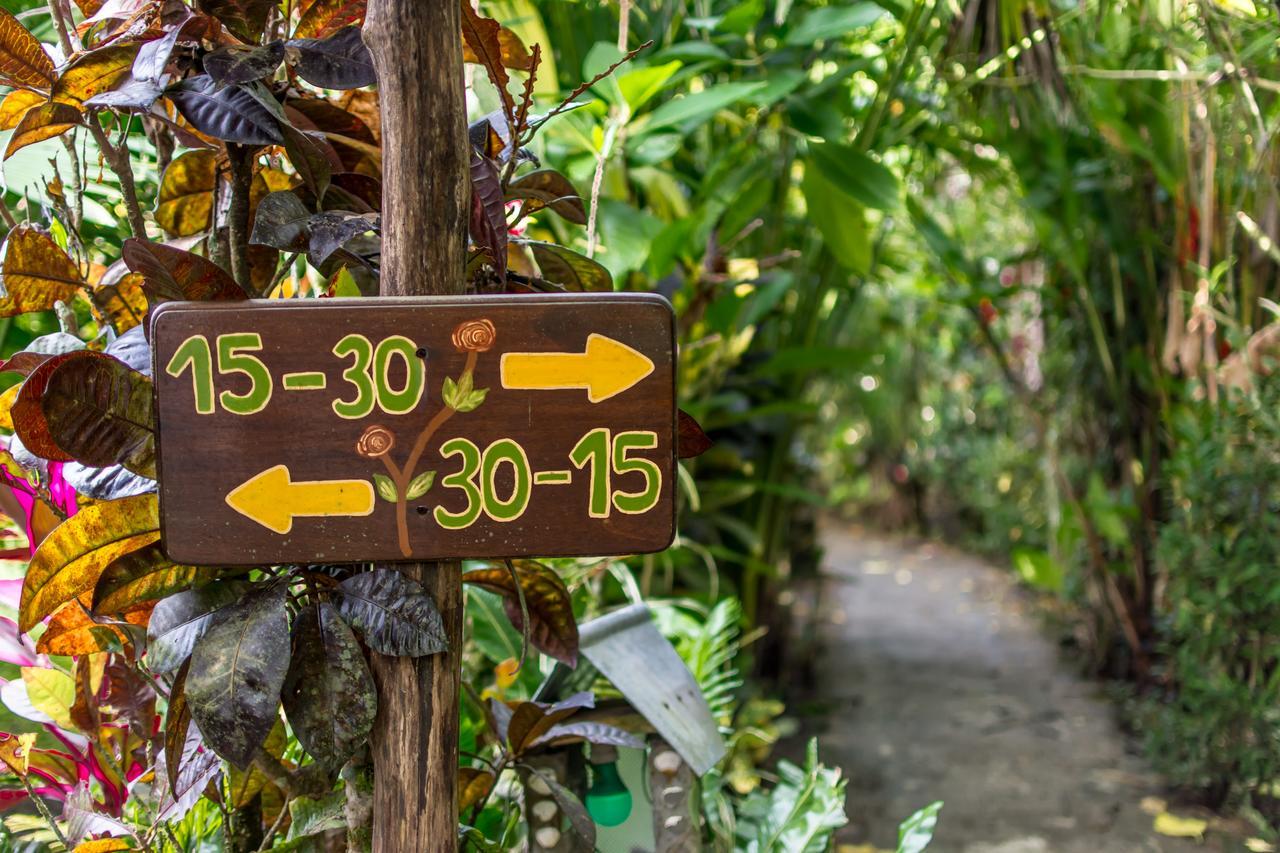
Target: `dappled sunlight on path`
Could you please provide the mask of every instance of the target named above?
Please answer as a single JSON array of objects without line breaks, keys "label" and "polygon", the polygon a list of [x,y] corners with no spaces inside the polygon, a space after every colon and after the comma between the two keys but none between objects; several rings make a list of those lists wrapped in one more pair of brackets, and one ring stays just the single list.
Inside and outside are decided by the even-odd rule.
[{"label": "dappled sunlight on path", "polygon": [[1114,710],[1101,695],[1099,685],[1075,674],[1059,655],[1007,573],[935,545],[893,542],[833,526],[826,531],[825,579],[817,597],[820,651],[816,664],[817,694],[807,712],[825,762],[841,766],[849,780],[849,824],[840,837],[844,844],[894,847],[897,821],[936,799],[945,801],[932,853],[1120,853],[1240,848],[1165,837],[1153,831],[1153,813],[1160,811],[1161,783],[1118,729]]}]

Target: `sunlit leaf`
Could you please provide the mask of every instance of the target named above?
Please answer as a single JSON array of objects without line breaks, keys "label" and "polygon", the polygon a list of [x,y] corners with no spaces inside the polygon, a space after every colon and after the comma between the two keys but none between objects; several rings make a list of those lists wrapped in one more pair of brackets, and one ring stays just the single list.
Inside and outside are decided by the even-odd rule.
[{"label": "sunlit leaf", "polygon": [[4,152],[5,160],[22,148],[59,136],[80,124],[80,114],[75,108],[56,102],[38,106],[28,110],[11,136]]},{"label": "sunlit leaf", "polygon": [[345,621],[360,632],[368,646],[379,653],[396,656],[418,657],[446,651],[447,643],[440,615],[435,603],[420,585],[394,569],[375,569],[344,580],[338,588],[337,607]]},{"label": "sunlit leaf", "polygon": [[485,69],[500,97],[507,115],[512,117],[515,113],[514,99],[508,90],[509,78],[503,60],[501,37],[501,27],[497,21],[480,15],[469,2],[462,2],[462,29],[464,44]]},{"label": "sunlit leaf", "polygon": [[79,354],[75,351],[50,357],[39,364],[22,384],[10,412],[15,432],[27,451],[41,458],[56,461],[72,461],[73,457],[59,447],[49,430],[42,402],[43,394],[54,371],[63,362]]},{"label": "sunlit leaf", "polygon": [[[515,560],[513,564],[524,596],[530,619],[529,636],[533,645],[541,651],[572,666],[576,665],[578,653],[578,628],[573,614],[571,598],[563,582],[551,568],[532,560]],[[508,615],[517,630],[521,629],[521,613],[511,572],[504,564],[492,564],[484,568],[465,572],[462,577],[464,583],[470,583],[502,595]]]},{"label": "sunlit leaf", "polygon": [[305,10],[293,34],[293,38],[324,38],[349,25],[358,25],[363,22],[366,10],[366,0],[314,0]]},{"label": "sunlit leaf", "polygon": [[55,70],[53,62],[44,51],[40,43],[14,16],[6,7],[0,6],[0,83],[17,88],[25,88],[47,91],[54,80]]},{"label": "sunlit leaf", "polygon": [[[120,652],[133,649],[133,638],[123,627],[95,621],[86,611],[92,593],[88,593],[60,608],[52,617],[37,643],[37,651],[45,654],[77,656],[106,652]],[[130,607],[112,618],[142,629],[146,627],[154,602],[144,602]]]},{"label": "sunlit leaf", "polygon": [[47,98],[38,93],[23,89],[15,89],[6,94],[0,104],[0,131],[13,129],[18,125],[27,111],[34,107],[47,103]]},{"label": "sunlit leaf", "polygon": [[62,71],[53,87],[52,100],[79,108],[89,99],[113,89],[129,76],[140,45],[128,45],[113,45],[89,52],[77,58]]},{"label": "sunlit leaf", "polygon": [[360,28],[356,26],[347,26],[324,39],[296,38],[286,43],[290,49],[297,52],[296,68],[298,75],[308,82],[320,88],[340,90],[358,88],[376,83],[377,79],[371,56],[361,37]]},{"label": "sunlit leaf", "polygon": [[127,837],[108,837],[108,838],[85,840],[76,845],[71,853],[125,853],[138,850]]},{"label": "sunlit leaf", "polygon": [[218,568],[176,565],[166,557],[160,544],[156,543],[118,559],[104,570],[95,587],[92,608],[96,613],[113,614],[139,602],[162,599],[177,592],[216,578],[220,572]]},{"label": "sunlit leaf", "polygon": [[377,711],[376,689],[362,650],[350,628],[343,622],[335,608],[327,602],[317,602],[302,609],[295,619],[292,634],[292,658],[282,697],[285,713],[298,740],[312,757],[331,770],[337,770],[366,742]]},{"label": "sunlit leaf", "polygon": [[458,769],[459,812],[465,812],[488,795],[496,781],[492,772],[474,767],[463,767]]},{"label": "sunlit leaf", "polygon": [[171,236],[191,236],[208,230],[211,222],[214,189],[217,179],[217,157],[214,151],[194,150],[185,153],[171,161],[162,176],[155,213],[156,222]]},{"label": "sunlit leaf", "polygon": [[269,590],[249,594],[237,604],[198,641],[192,655],[186,685],[186,694],[193,718],[208,744],[222,757],[241,769],[248,765],[277,719],[281,691],[289,665],[289,628],[286,608],[287,588],[282,585]]},{"label": "sunlit leaf", "polygon": [[155,421],[152,381],[110,355],[85,350],[61,361],[48,377],[41,402],[48,431],[55,444],[64,452],[82,464],[99,467],[118,464],[142,476],[155,478]]},{"label": "sunlit leaf", "polygon": [[0,317],[9,317],[24,313],[51,309],[56,301],[70,302],[83,285],[83,280],[78,269],[66,253],[46,234],[30,226],[20,226],[9,233],[6,242],[6,252],[2,269],[5,296],[0,299]]},{"label": "sunlit leaf", "polygon": [[144,287],[153,303],[174,300],[235,300],[247,298],[245,294],[226,271],[207,259],[177,248],[130,237],[123,245],[122,256],[131,271],[141,274],[145,280]]},{"label": "sunlit leaf", "polygon": [[173,594],[163,599],[153,612],[148,628],[148,650],[145,662],[153,672],[162,673],[171,671],[187,660],[199,639],[220,620],[226,616],[247,588],[240,582],[215,582],[207,585]]},{"label": "sunlit leaf", "polygon": [[101,283],[92,286],[89,291],[90,299],[100,320],[110,323],[119,335],[140,326],[149,308],[143,287],[144,279],[141,274],[129,272],[110,285]]},{"label": "sunlit leaf", "polygon": [[570,291],[613,291],[612,277],[606,268],[592,259],[559,245],[531,240],[521,240],[522,244],[529,246],[544,277],[553,282],[560,284]]},{"label": "sunlit leaf", "polygon": [[579,225],[587,225],[587,214],[583,201],[567,178],[555,170],[545,169],[531,172],[511,183],[508,189],[509,198],[531,200],[535,209],[542,207],[549,208],[567,220]]},{"label": "sunlit leaf", "polygon": [[248,145],[281,144],[283,138],[275,117],[248,92],[238,86],[221,86],[206,74],[186,79],[166,90],[166,95],[186,120],[197,130],[217,139]]},{"label": "sunlit leaf", "polygon": [[22,667],[21,676],[30,702],[36,709],[49,717],[62,728],[73,730],[75,727],[70,715],[70,709],[75,700],[75,682],[70,676],[59,670],[42,667]]},{"label": "sunlit leaf", "polygon": [[19,778],[23,778],[27,776],[31,755],[31,751],[35,744],[37,735],[33,733],[23,734],[5,734],[0,734],[0,762]]},{"label": "sunlit leaf", "polygon": [[644,132],[649,133],[661,128],[675,126],[692,127],[708,120],[719,111],[759,92],[767,86],[766,82],[721,83],[696,93],[684,95],[664,103],[650,113],[644,127]]},{"label": "sunlit leaf", "polygon": [[86,506],[55,528],[41,543],[32,557],[23,586],[19,616],[20,630],[28,631],[47,615],[95,586],[100,575],[107,566],[123,555],[140,549],[158,540],[160,535],[156,495],[149,494]]}]

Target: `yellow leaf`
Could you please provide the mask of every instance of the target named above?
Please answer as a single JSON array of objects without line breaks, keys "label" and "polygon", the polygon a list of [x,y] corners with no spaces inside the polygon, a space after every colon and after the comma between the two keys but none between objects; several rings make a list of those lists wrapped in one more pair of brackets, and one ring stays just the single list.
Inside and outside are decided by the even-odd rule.
[{"label": "yellow leaf", "polygon": [[0,83],[16,88],[26,88],[47,92],[54,79],[55,71],[53,63],[37,39],[4,7],[0,5]]},{"label": "yellow leaf", "polygon": [[0,396],[0,427],[12,431],[14,427],[11,414],[11,408],[18,393],[21,389],[21,383],[17,383],[5,391]]},{"label": "yellow leaf", "polygon": [[210,226],[213,203],[213,192],[217,178],[217,155],[211,150],[192,150],[174,159],[165,170],[159,191],[155,213],[156,222],[171,236],[191,236],[207,230]]},{"label": "yellow leaf", "polygon": [[128,75],[139,49],[139,44],[104,47],[82,55],[74,60],[58,78],[53,87],[52,100],[81,109],[84,101],[114,88]]},{"label": "yellow leaf", "polygon": [[23,587],[19,612],[20,630],[27,631],[61,606],[93,588],[104,569],[118,558],[155,542],[160,538],[157,497],[154,493],[97,503],[83,509],[56,527],[40,544],[31,560]]},{"label": "yellow leaf", "polygon": [[96,285],[89,290],[97,318],[111,322],[118,335],[140,324],[146,315],[148,304],[143,288],[144,277],[138,273],[128,273],[115,283],[108,285]]},{"label": "yellow leaf", "polygon": [[11,231],[6,241],[6,252],[2,269],[6,295],[0,299],[0,317],[10,317],[20,314],[51,309],[56,301],[70,302],[83,284],[79,270],[63,250],[47,235],[29,226],[21,226]]},{"label": "yellow leaf", "polygon": [[28,90],[16,89],[7,94],[0,103],[0,130],[10,130],[16,127],[28,110],[41,104],[47,103],[47,99],[42,95]]},{"label": "yellow leaf", "polygon": [[[73,656],[91,655],[100,652],[115,652],[131,649],[131,639],[122,628],[94,622],[85,610],[92,603],[92,592],[88,592],[60,608],[53,616],[37,644],[37,651],[46,654]],[[146,626],[155,602],[144,602],[129,608],[110,618],[141,627]]]},{"label": "yellow leaf", "polygon": [[14,773],[21,778],[26,778],[30,756],[30,752],[35,743],[36,733],[0,735],[0,761]]},{"label": "yellow leaf", "polygon": [[1155,817],[1153,830],[1159,834],[1171,837],[1192,838],[1201,838],[1208,828],[1208,822],[1202,819],[1175,815],[1169,812],[1162,812]]},{"label": "yellow leaf", "polygon": [[349,25],[362,23],[365,16],[366,0],[315,0],[305,8],[294,33],[293,38],[324,38]]},{"label": "yellow leaf", "polygon": [[136,849],[131,844],[127,838],[105,838],[83,841],[74,848],[72,853],[127,853]]},{"label": "yellow leaf", "polygon": [[13,133],[4,153],[5,160],[24,147],[59,136],[74,127],[80,124],[80,114],[75,108],[62,103],[47,103],[32,108],[27,111]]},{"label": "yellow leaf", "polygon": [[495,778],[492,772],[478,768],[470,767],[462,767],[458,771],[459,807],[460,812],[467,810],[487,796],[494,784]]},{"label": "yellow leaf", "polygon": [[70,715],[70,709],[75,700],[75,687],[73,679],[68,675],[58,670],[38,667],[22,667],[21,672],[32,705],[52,719],[58,726],[73,731],[75,727]]},{"label": "yellow leaf", "polygon": [[[501,62],[508,68],[527,71],[532,69],[532,57],[518,35],[506,26],[502,26],[498,32],[498,41],[500,48]],[[463,49],[463,62],[482,64],[482,60],[477,56],[470,44],[464,42]]]}]

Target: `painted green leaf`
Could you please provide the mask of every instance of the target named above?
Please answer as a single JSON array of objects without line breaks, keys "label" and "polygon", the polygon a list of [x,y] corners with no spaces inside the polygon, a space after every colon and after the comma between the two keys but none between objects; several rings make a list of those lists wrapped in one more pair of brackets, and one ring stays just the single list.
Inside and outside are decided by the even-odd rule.
[{"label": "painted green leaf", "polygon": [[289,664],[289,630],[286,606],[287,590],[283,585],[273,589],[249,594],[239,602],[198,641],[192,655],[186,686],[187,699],[193,718],[208,744],[222,757],[241,769],[247,767],[277,719],[280,696]]},{"label": "painted green leaf", "polygon": [[152,493],[87,506],[56,527],[41,543],[31,560],[23,586],[19,616],[20,630],[28,631],[60,606],[93,589],[103,571],[118,558],[158,541],[160,535],[157,497]]},{"label": "painted green leaf", "polygon": [[63,452],[85,465],[100,467],[118,464],[141,476],[155,478],[155,420],[152,380],[112,356],[87,350],[72,354],[52,370],[41,398],[41,405],[50,437]]},{"label": "painted green leaf", "polygon": [[809,151],[811,163],[833,187],[869,208],[891,211],[899,205],[899,185],[896,176],[886,167],[853,146],[829,142],[810,144]]},{"label": "painted green leaf", "polygon": [[398,499],[398,492],[394,483],[387,475],[376,473],[373,476],[375,487],[379,497],[389,502],[395,503]]},{"label": "painted green leaf", "polygon": [[434,482],[436,475],[436,471],[432,470],[418,475],[411,480],[406,491],[406,500],[415,500],[429,491]]},{"label": "painted green leaf", "polygon": [[238,582],[216,582],[196,589],[179,592],[163,599],[153,611],[148,627],[148,647],[146,662],[152,672],[164,673],[179,667],[191,654],[197,641],[227,614],[245,591],[245,585]]},{"label": "painted green leaf", "polygon": [[345,624],[331,603],[319,602],[302,610],[295,619],[293,628],[292,657],[282,696],[286,716],[299,741],[311,756],[331,771],[340,768],[368,738],[377,710],[376,689],[361,648],[350,628]]},{"label": "painted green leaf", "polygon": [[218,568],[176,565],[166,557],[159,542],[120,558],[107,567],[100,577],[94,590],[93,611],[103,614],[113,614],[139,602],[162,599],[174,593],[215,578],[219,572]]},{"label": "painted green leaf", "polygon": [[339,585],[337,607],[346,622],[361,632],[368,646],[379,653],[396,656],[421,657],[446,650],[448,646],[439,612],[434,601],[419,584],[393,569],[375,569],[347,579]]},{"label": "painted green leaf", "polygon": [[476,389],[471,391],[462,398],[455,407],[459,413],[463,413],[473,411],[483,403],[487,395],[488,388],[484,389]]}]

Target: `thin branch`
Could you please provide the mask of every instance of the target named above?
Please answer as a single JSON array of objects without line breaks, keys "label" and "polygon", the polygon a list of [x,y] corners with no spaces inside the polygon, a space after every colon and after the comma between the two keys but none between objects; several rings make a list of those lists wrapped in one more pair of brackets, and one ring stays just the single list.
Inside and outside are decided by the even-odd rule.
[{"label": "thin branch", "polygon": [[147,237],[145,224],[127,148],[117,149],[111,142],[105,130],[95,115],[90,115],[87,122],[90,131],[102,154],[119,180],[133,236],[143,240]]},{"label": "thin branch", "polygon": [[[632,59],[644,50],[653,45],[654,41],[648,40],[636,48],[628,52],[616,62],[590,80],[582,83],[563,99],[561,103],[538,122],[538,126],[544,124],[552,118],[572,107],[576,98],[602,80],[608,77],[618,68]],[[522,143],[526,143],[530,139],[535,128],[530,128],[530,134]]]}]

